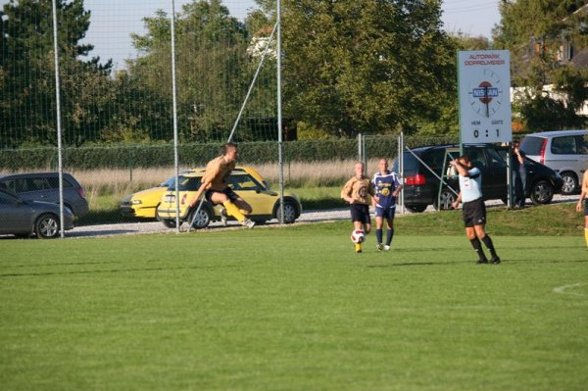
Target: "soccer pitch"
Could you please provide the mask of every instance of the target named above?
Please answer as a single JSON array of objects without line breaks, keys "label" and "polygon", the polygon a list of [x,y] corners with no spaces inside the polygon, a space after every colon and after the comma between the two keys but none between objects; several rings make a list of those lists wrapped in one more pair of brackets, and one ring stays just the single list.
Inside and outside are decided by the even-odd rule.
[{"label": "soccer pitch", "polygon": [[349,240],[350,222],[341,222],[280,228],[90,239],[53,240],[0,240],[0,382],[3,390],[147,390],[152,389],[285,390],[585,390],[588,382],[588,255],[581,237],[521,237],[492,235],[503,262],[500,266],[474,264],[475,255],[464,235],[438,236],[407,236],[397,229],[391,253],[376,253],[373,234],[369,236],[363,254],[355,254]]}]

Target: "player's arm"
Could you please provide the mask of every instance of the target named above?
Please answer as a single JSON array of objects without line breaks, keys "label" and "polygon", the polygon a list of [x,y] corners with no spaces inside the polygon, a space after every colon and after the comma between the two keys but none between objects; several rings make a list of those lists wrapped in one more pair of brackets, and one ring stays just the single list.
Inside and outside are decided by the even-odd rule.
[{"label": "player's arm", "polygon": [[456,200],[452,203],[453,208],[456,209],[458,208],[460,204],[462,199],[461,196],[461,191],[460,191],[457,196]]},{"label": "player's arm", "polygon": [[344,186],[341,191],[340,195],[343,200],[350,204],[354,203],[355,200],[351,197],[353,183],[353,179],[350,179]]},{"label": "player's arm", "polygon": [[206,191],[211,185],[211,181],[207,180],[206,180],[201,183],[201,184],[196,194],[190,202],[189,206],[192,208],[195,206],[204,191]]},{"label": "player's arm", "polygon": [[455,168],[458,172],[458,174],[465,177],[470,176],[469,173],[468,168],[462,165],[460,161],[458,160],[452,160],[450,163],[451,166],[455,167]]},{"label": "player's arm", "polygon": [[398,178],[395,178],[395,191],[393,192],[393,196],[395,197],[399,196],[398,195],[401,191],[403,187],[403,185]]}]

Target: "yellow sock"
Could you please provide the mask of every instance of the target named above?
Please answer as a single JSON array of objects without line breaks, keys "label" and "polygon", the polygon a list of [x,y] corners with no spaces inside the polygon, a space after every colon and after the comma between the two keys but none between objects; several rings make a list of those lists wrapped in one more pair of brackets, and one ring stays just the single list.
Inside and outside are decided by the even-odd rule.
[{"label": "yellow sock", "polygon": [[227,201],[223,203],[223,205],[226,209],[228,215],[230,215],[234,217],[241,223],[246,219],[246,217],[236,205],[230,201]]},{"label": "yellow sock", "polygon": [[585,234],[585,239],[587,247],[588,247],[588,228],[585,228],[584,232]]}]

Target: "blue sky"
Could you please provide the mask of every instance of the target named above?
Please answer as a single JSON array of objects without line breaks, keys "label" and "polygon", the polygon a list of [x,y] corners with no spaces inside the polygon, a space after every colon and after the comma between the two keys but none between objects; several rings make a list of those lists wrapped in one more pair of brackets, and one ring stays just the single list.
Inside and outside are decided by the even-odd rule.
[{"label": "blue sky", "polygon": [[[91,25],[84,42],[93,44],[95,48],[92,54],[100,56],[104,60],[112,57],[115,68],[124,68],[124,59],[136,57],[136,53],[132,47],[130,33],[144,33],[142,18],[152,16],[157,9],[162,9],[167,12],[171,12],[171,0],[84,0],[85,7],[92,11]],[[454,33],[460,31],[469,35],[490,37],[493,26],[499,22],[500,18],[498,10],[499,0],[445,0],[443,4],[444,15],[443,20],[446,30]],[[255,0],[224,0],[224,4],[229,8],[231,14],[241,19],[247,14],[247,10],[255,7]],[[175,0],[176,11],[180,10],[182,5],[193,0]],[[9,0],[0,0],[0,4],[5,4]]]}]

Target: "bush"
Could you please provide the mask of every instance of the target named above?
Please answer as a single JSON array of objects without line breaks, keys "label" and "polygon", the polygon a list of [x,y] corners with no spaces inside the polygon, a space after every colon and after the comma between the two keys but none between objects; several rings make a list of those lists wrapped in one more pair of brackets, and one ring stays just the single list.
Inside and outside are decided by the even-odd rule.
[{"label": "bush", "polygon": [[[162,167],[174,166],[174,152],[172,144],[155,144],[153,145],[109,145],[89,147],[68,147],[63,149],[63,166],[67,169],[81,170],[107,168]],[[352,159],[358,155],[357,139],[329,139],[327,140],[310,140],[288,141],[283,143],[284,162],[306,162],[332,160],[345,160]],[[6,171],[29,170],[37,170],[41,169],[52,170],[56,169],[58,160],[56,148],[27,148],[23,149],[0,151],[0,169]],[[256,164],[274,162],[278,162],[278,145],[274,140],[264,142],[248,142],[240,143],[240,159],[242,163]],[[180,145],[178,152],[180,165],[186,167],[201,166],[219,154],[222,143],[216,143]],[[397,136],[367,136],[366,141],[367,157],[392,157],[397,155]],[[411,147],[452,142],[456,142],[455,137],[419,137],[405,138],[405,144]]]}]

